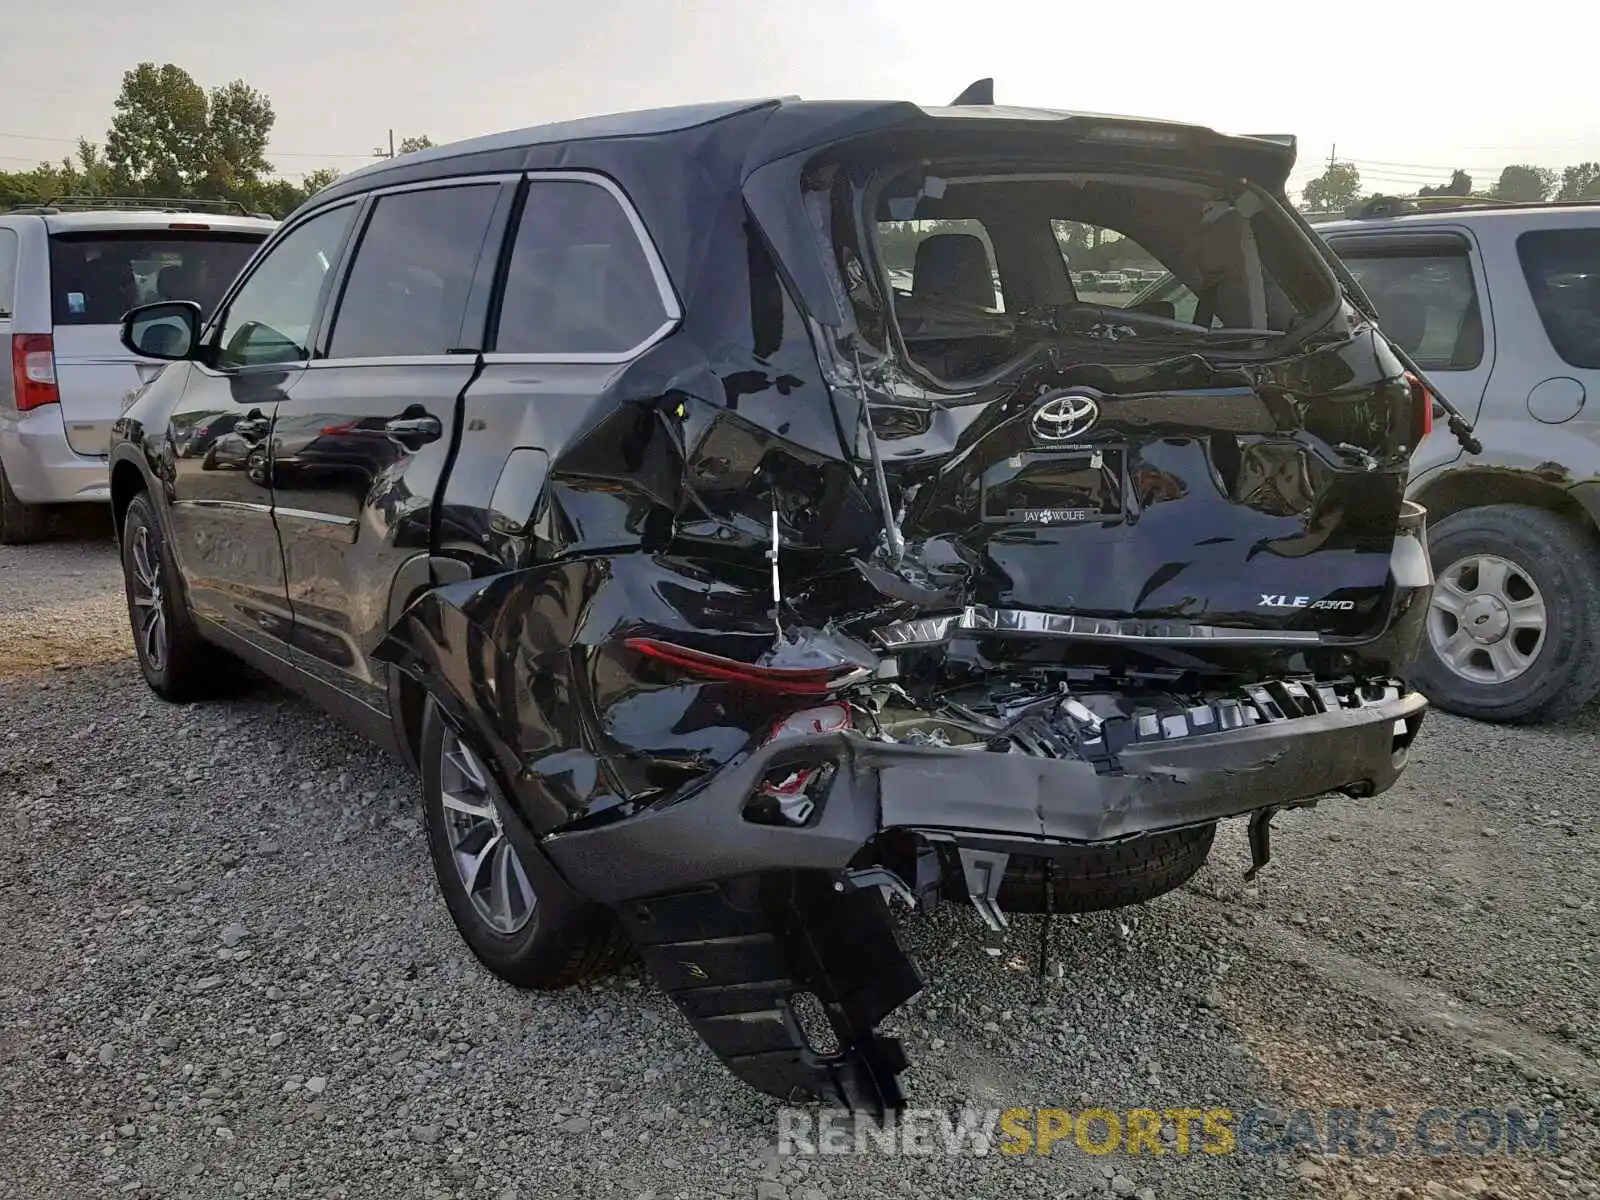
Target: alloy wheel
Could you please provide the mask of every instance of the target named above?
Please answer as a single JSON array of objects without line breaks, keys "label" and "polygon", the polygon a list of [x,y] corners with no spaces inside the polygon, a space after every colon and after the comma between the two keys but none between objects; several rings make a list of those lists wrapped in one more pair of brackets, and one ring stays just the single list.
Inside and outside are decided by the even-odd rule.
[{"label": "alloy wheel", "polygon": [[1437,656],[1453,673],[1476,684],[1501,685],[1520,677],[1531,668],[1544,644],[1548,615],[1543,595],[1530,576],[1517,563],[1489,553],[1462,557],[1437,574],[1428,617],[1428,637]]},{"label": "alloy wheel", "polygon": [[507,937],[521,931],[533,917],[537,904],[536,895],[516,852],[505,831],[498,790],[480,761],[453,731],[445,729],[440,745],[440,783],[445,832],[459,879],[479,918],[497,933]]},{"label": "alloy wheel", "polygon": [[140,525],[136,530],[133,544],[132,605],[134,632],[140,650],[150,668],[158,673],[165,667],[168,646],[167,625],[159,557],[151,541],[148,526]]}]

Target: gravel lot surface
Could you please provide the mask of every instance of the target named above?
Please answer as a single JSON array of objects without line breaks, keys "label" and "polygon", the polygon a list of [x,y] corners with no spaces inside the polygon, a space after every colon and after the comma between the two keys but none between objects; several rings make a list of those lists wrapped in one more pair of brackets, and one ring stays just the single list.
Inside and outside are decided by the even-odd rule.
[{"label": "gravel lot surface", "polygon": [[932,986],[896,1019],[910,1052],[913,1105],[1312,1109],[1321,1133],[1328,1107],[1395,1107],[1402,1139],[1427,1107],[1560,1110],[1560,1154],[1328,1155],[1084,1154],[1066,1141],[1050,1157],[778,1157],[776,1105],[733,1081],[636,967],[595,987],[548,995],[521,993],[490,978],[459,941],[434,886],[419,826],[416,784],[399,767],[292,696],[263,684],[235,701],[180,709],[155,699],[132,666],[115,552],[91,529],[74,540],[0,551],[0,968],[0,1195],[24,1200],[90,1197],[755,1197],[762,1200],[876,1197],[1460,1197],[1600,1196],[1600,797],[1600,714],[1563,728],[1518,732],[1434,716],[1405,781],[1388,796],[1279,817],[1272,864],[1250,885],[1242,825],[1226,826],[1210,864],[1185,890],[1138,909],[1055,923],[1059,981],[1035,979],[1036,922],[1016,921],[1011,959],[983,955],[972,916],[952,907],[907,928]]}]

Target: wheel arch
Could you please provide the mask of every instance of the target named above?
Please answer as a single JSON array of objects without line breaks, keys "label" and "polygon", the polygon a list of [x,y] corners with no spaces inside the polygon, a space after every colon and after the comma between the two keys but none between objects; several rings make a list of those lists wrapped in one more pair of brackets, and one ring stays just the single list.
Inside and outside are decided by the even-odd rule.
[{"label": "wheel arch", "polygon": [[1451,470],[1420,488],[1413,498],[1425,508],[1430,526],[1468,509],[1503,504],[1519,505],[1550,511],[1598,533],[1593,514],[1574,496],[1568,480],[1556,481],[1534,472],[1496,467]]},{"label": "wheel arch", "polygon": [[[391,633],[400,625],[408,609],[432,588],[468,577],[470,570],[457,560],[420,553],[408,559],[399,567],[392,582],[386,617],[386,630]],[[387,692],[395,742],[405,762],[414,770],[419,770],[424,716],[428,697],[426,689],[419,681],[396,666],[388,665]]]},{"label": "wheel arch", "polygon": [[112,510],[115,532],[120,543],[127,509],[136,495],[150,491],[149,483],[138,465],[129,459],[124,458],[113,462],[110,473],[110,483]]}]

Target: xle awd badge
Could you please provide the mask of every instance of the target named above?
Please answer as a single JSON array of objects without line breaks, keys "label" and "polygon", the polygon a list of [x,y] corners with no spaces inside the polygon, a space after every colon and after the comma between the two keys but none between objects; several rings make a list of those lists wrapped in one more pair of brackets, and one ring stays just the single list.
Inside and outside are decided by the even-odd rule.
[{"label": "xle awd badge", "polygon": [[1281,609],[1306,609],[1328,611],[1353,611],[1356,602],[1350,600],[1318,600],[1313,602],[1309,597],[1304,596],[1272,595],[1262,594],[1258,607]]}]

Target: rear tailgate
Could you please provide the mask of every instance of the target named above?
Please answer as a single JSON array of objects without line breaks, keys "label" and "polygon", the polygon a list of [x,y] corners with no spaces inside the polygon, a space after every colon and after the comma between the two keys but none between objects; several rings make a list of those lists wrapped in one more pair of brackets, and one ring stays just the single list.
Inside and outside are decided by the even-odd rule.
[{"label": "rear tailgate", "polygon": [[200,302],[207,316],[267,232],[165,227],[159,228],[53,232],[50,239],[52,313],[55,360],[62,416],[69,445],[80,455],[105,456],[111,424],[120,416],[124,395],[144,382],[159,363],[134,355],[121,345],[119,331],[122,314],[134,306],[159,300],[188,299]]}]

